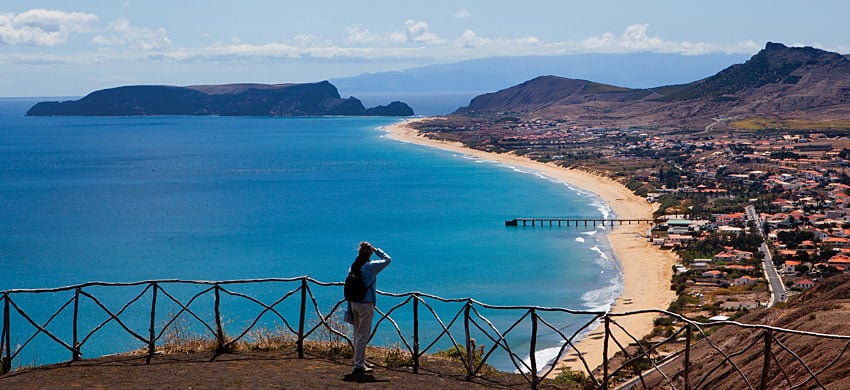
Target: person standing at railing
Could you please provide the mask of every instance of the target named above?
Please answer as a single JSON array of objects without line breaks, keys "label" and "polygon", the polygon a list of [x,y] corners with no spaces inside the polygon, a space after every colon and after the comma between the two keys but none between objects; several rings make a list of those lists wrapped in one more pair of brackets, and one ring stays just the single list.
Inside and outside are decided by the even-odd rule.
[{"label": "person standing at railing", "polygon": [[[349,378],[353,380],[362,381],[366,379],[366,374],[372,371],[371,367],[367,366],[365,355],[366,348],[370,337],[376,300],[376,282],[377,274],[387,267],[391,261],[390,256],[380,248],[376,248],[367,242],[361,242],[357,257],[349,269],[349,273],[359,268],[363,283],[366,287],[366,294],[361,300],[349,301],[347,310],[345,314],[345,321],[353,325],[354,357],[353,361],[354,369]],[[377,255],[379,259],[370,259],[373,253]]]}]

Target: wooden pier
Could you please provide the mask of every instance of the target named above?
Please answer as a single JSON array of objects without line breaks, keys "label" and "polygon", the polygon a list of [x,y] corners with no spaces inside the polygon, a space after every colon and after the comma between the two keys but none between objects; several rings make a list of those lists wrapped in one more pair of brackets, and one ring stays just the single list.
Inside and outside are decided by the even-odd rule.
[{"label": "wooden pier", "polygon": [[560,226],[564,225],[569,226],[573,225],[578,226],[583,223],[583,226],[597,226],[598,223],[602,226],[610,226],[637,223],[647,223],[652,225],[656,222],[651,219],[611,219],[589,218],[556,217],[550,218],[543,218],[536,217],[532,218],[517,218],[505,221],[505,226],[519,226],[520,222],[522,226],[526,226],[530,223],[531,226],[543,226],[548,223],[549,226]]}]

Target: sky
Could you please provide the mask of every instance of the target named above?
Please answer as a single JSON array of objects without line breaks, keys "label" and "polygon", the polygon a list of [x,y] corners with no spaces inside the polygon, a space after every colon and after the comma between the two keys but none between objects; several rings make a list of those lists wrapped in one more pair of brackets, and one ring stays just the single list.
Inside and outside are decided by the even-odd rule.
[{"label": "sky", "polygon": [[488,0],[454,1],[364,0],[360,1],[218,0],[0,0],[0,97],[57,96],[81,96],[95,90],[123,85],[150,84],[188,85],[248,82],[269,83],[307,82],[479,58],[506,56],[652,52],[695,56],[720,53],[755,54],[769,41],[795,46],[811,46],[844,54],[850,53],[850,1],[806,1],[774,0],[652,1],[573,0],[516,1]]}]

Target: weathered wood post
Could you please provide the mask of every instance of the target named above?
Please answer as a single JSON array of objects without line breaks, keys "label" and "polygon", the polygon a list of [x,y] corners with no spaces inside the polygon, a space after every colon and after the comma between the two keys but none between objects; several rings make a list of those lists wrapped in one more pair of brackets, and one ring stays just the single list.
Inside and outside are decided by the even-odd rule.
[{"label": "weathered wood post", "polygon": [[690,390],[689,378],[690,364],[690,349],[692,334],[692,327],[689,323],[686,327],[686,334],[684,358],[683,378],[685,390]]},{"label": "weathered wood post", "polygon": [[529,354],[531,367],[532,383],[532,388],[536,390],[540,378],[538,378],[538,372],[536,358],[536,347],[538,327],[538,316],[535,309],[531,307],[530,311],[531,317],[531,337],[529,349]]},{"label": "weathered wood post", "polygon": [[150,362],[155,353],[155,339],[156,335],[155,328],[155,321],[156,307],[158,291],[158,285],[154,282],[152,286],[151,317],[150,316],[149,330],[148,351],[148,355],[146,359],[146,364],[150,364]]},{"label": "weathered wood post", "polygon": [[299,323],[297,345],[297,352],[299,360],[304,358],[303,347],[304,337],[304,333],[306,310],[306,298],[307,290],[308,286],[306,277],[301,277],[301,287],[300,308]]},{"label": "weathered wood post", "polygon": [[420,363],[419,358],[419,350],[420,346],[419,333],[419,316],[418,312],[419,300],[419,294],[414,292],[413,299],[414,297],[413,306],[413,372],[418,375]]},{"label": "weathered wood post", "polygon": [[472,303],[470,298],[467,302],[464,308],[464,320],[465,340],[467,360],[466,368],[467,372],[466,380],[471,380],[473,376],[474,368],[474,354],[471,335],[470,332],[470,312]]},{"label": "weathered wood post", "polygon": [[220,304],[220,287],[217,282],[214,286],[214,311],[216,326],[216,356],[224,352],[224,347],[225,341],[224,332],[221,321]]},{"label": "weathered wood post", "polygon": [[763,366],[760,385],[759,388],[761,390],[767,389],[767,385],[768,377],[770,366],[771,344],[772,334],[770,329],[767,329],[764,334],[764,353]]},{"label": "weathered wood post", "polygon": [[11,331],[10,326],[10,299],[7,291],[3,296],[4,305],[3,314],[3,321],[2,338],[2,348],[4,355],[0,360],[0,374],[5,374],[11,372],[11,348],[10,335]]},{"label": "weathered wood post", "polygon": [[80,289],[79,287],[75,289],[74,298],[72,326],[72,361],[78,361],[81,356],[78,338],[79,298],[81,287]]},{"label": "weathered wood post", "polygon": [[610,333],[610,319],[607,313],[604,316],[604,329],[605,333],[603,347],[603,379],[602,383],[603,387],[607,388],[609,379],[608,374],[608,352]]}]

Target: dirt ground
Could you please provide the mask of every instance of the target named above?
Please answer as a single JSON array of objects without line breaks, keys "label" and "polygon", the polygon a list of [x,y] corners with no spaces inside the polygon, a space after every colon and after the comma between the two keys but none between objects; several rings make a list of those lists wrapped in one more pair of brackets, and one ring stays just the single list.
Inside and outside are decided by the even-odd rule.
[{"label": "dirt ground", "polygon": [[[466,382],[461,366],[438,361],[423,363],[418,375],[409,368],[389,368],[376,364],[373,375],[375,382],[365,383],[347,382],[342,379],[351,372],[350,362],[313,355],[299,360],[294,353],[277,351],[248,351],[221,355],[212,359],[213,353],[200,353],[157,355],[147,365],[145,356],[116,356],[14,371],[0,378],[0,389],[56,389],[60,388],[107,389],[125,388],[140,389],[268,389],[359,388],[382,389],[466,389],[487,388],[528,389],[531,385],[518,375],[500,373],[478,377]],[[556,388],[551,382],[540,388]]]}]

